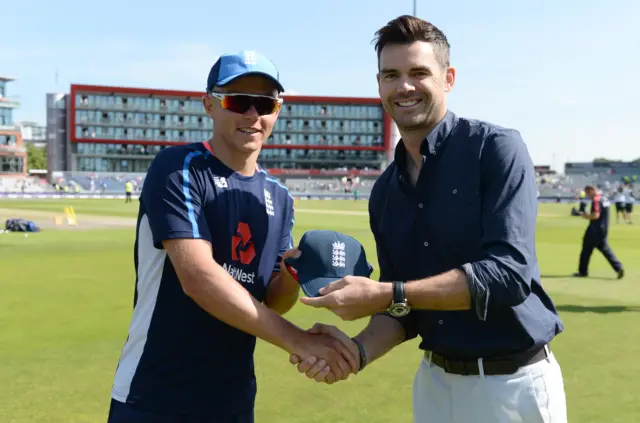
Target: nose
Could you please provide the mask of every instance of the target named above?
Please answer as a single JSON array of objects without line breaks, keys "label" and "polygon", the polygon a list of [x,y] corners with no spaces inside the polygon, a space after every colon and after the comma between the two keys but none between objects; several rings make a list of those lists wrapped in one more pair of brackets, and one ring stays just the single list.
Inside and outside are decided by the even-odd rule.
[{"label": "nose", "polygon": [[412,83],[410,79],[406,77],[402,77],[398,79],[397,91],[401,93],[410,93],[415,91],[415,87]]},{"label": "nose", "polygon": [[244,114],[244,116],[249,117],[257,117],[259,116],[259,112],[258,114],[257,110],[253,104],[249,107],[249,108]]}]

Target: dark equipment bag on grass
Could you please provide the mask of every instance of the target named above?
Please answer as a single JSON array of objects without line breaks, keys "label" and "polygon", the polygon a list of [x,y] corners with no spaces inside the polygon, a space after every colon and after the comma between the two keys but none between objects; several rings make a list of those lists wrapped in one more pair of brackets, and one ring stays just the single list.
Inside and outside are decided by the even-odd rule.
[{"label": "dark equipment bag on grass", "polygon": [[35,224],[35,222],[24,219],[8,219],[5,224],[5,230],[13,232],[40,232],[40,228]]}]

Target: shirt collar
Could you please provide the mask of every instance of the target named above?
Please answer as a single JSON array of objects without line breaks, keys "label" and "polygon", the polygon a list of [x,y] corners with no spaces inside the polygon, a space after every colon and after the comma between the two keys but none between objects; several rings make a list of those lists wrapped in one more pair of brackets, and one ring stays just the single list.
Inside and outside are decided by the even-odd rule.
[{"label": "shirt collar", "polygon": [[[441,150],[444,143],[457,123],[458,119],[456,115],[452,111],[448,110],[442,119],[426,137],[421,144],[420,151],[423,157],[432,156],[436,157]],[[406,149],[401,138],[395,148],[394,160],[396,165],[402,172],[406,172]]]}]

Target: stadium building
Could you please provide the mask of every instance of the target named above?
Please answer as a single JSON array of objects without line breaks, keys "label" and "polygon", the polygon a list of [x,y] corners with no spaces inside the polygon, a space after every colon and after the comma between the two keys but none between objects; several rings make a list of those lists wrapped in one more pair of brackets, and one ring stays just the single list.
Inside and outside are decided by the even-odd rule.
[{"label": "stadium building", "polygon": [[17,97],[8,96],[7,85],[15,79],[4,77],[0,77],[0,175],[7,176],[25,176],[27,169],[27,155],[19,129],[14,125],[13,118],[13,110],[19,107],[19,102]]},{"label": "stadium building", "polygon": [[[47,94],[48,167],[53,179],[63,177],[74,179],[86,189],[84,175],[96,173],[124,174],[126,178],[145,173],[156,153],[168,146],[208,140],[212,135],[213,123],[204,111],[201,100],[205,92],[197,92],[84,85],[71,85],[69,94]],[[272,134],[265,144],[259,160],[260,165],[274,175],[280,177],[294,177],[325,176],[333,178],[376,178],[387,165],[392,147],[393,123],[377,98],[318,97],[308,96],[285,96],[285,101]]]},{"label": "stadium building", "polygon": [[46,145],[46,127],[38,124],[38,123],[30,121],[22,121],[16,123],[16,128],[20,131],[24,145],[32,144],[36,147],[41,148]]}]

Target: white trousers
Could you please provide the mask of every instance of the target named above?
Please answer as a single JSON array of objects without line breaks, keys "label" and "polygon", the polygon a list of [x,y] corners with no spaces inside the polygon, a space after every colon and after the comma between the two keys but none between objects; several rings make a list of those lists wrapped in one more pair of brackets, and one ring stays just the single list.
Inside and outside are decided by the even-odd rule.
[{"label": "white trousers", "polygon": [[481,376],[465,376],[450,374],[429,361],[429,357],[423,357],[414,380],[413,391],[413,423],[567,423],[566,401],[562,373],[559,365],[552,353],[548,357],[535,364],[523,367],[512,375],[484,376],[480,360]]}]

